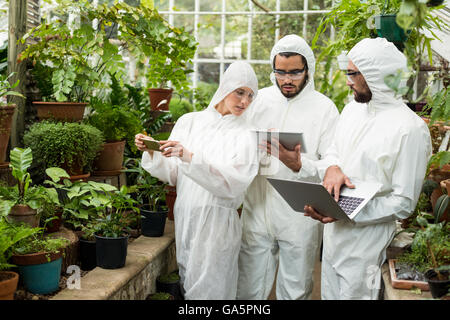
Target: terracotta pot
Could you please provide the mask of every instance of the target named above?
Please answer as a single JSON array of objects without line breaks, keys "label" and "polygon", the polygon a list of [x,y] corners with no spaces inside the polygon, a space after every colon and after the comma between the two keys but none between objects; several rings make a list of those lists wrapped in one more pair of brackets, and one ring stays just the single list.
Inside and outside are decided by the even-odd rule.
[{"label": "terracotta pot", "polygon": [[62,224],[62,216],[63,212],[62,211],[54,213],[56,214],[54,215],[58,217],[57,218],[52,220],[49,222],[47,224],[45,228],[45,233],[52,233],[57,232],[59,231]]},{"label": "terracotta pot", "polygon": [[12,255],[11,260],[13,264],[20,266],[35,265],[47,263],[58,259],[62,257],[62,252],[60,251],[56,253],[41,252],[29,254],[19,255]]},{"label": "terracotta pot", "polygon": [[10,135],[11,131],[12,119],[17,105],[9,105],[7,106],[0,106],[0,163],[4,163],[6,159],[6,153],[9,142]]},{"label": "terracotta pot", "polygon": [[82,120],[87,103],[65,102],[33,102],[33,104],[37,110],[37,115],[40,120],[47,119],[52,119],[64,121],[73,122]]},{"label": "terracotta pot", "polygon": [[90,177],[90,173],[85,173],[87,174],[71,175],[69,179],[71,182],[75,182],[80,180],[86,182],[87,182],[88,178]]},{"label": "terracotta pot", "polygon": [[[169,104],[172,96],[173,90],[174,89],[154,88],[150,88],[152,89],[148,89],[148,91],[150,99],[151,109],[154,110],[169,110]],[[160,103],[164,100],[168,100],[164,103]]]},{"label": "terracotta pot", "polygon": [[39,226],[39,218],[37,214],[37,210],[31,208],[27,205],[17,204],[12,207],[10,212],[8,216],[8,220],[11,221],[19,222],[23,222],[34,228]]},{"label": "terracotta pot", "polygon": [[168,209],[168,219],[173,221],[174,219],[174,206],[176,199],[177,195],[176,191],[176,187],[172,186],[167,186],[165,187],[166,193],[166,202]]},{"label": "terracotta pot", "polygon": [[103,144],[102,149],[94,161],[94,170],[93,175],[97,175],[101,176],[106,175],[117,175],[121,173],[123,162],[125,145],[126,141],[124,140],[122,141],[110,142]]},{"label": "terracotta pot", "polygon": [[17,288],[17,287],[19,276],[16,272],[4,271],[0,271],[0,300],[13,300],[14,298],[14,294]]}]

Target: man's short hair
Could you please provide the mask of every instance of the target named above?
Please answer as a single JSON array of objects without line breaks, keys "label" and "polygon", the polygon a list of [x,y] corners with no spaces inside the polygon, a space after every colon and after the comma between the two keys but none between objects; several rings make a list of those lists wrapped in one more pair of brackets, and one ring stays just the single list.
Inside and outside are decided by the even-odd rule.
[{"label": "man's short hair", "polygon": [[281,52],[276,55],[275,56],[273,62],[273,68],[275,68],[275,64],[276,56],[279,55],[288,58],[292,56],[296,56],[297,55],[301,56],[303,62],[305,66],[305,70],[307,71],[308,70],[308,66],[306,58],[302,55],[298,53],[294,52]]}]

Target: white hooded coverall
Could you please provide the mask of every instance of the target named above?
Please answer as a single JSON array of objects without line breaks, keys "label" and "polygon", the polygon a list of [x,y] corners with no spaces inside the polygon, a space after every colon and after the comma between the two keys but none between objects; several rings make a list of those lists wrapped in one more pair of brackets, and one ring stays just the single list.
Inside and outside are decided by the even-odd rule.
[{"label": "white hooded coverall", "polygon": [[192,163],[183,162],[177,157],[166,158],[158,152],[153,152],[153,158],[145,151],[141,160],[143,168],[162,181],[177,186],[177,197],[174,208],[174,214],[176,245],[176,254],[181,282],[185,292],[185,299],[235,299],[236,295],[238,272],[237,264],[242,230],[237,210],[243,201],[244,193],[258,171],[256,142],[248,129],[244,119],[230,114],[222,116],[214,107],[229,94],[239,87],[249,87],[256,96],[258,89],[257,79],[251,66],[243,61],[231,64],[223,75],[220,85],[207,109],[186,114],[179,118],[172,131],[169,140],[179,141],[187,149],[193,153]]},{"label": "white hooded coverall", "polygon": [[383,38],[361,40],[347,55],[362,74],[372,93],[372,99],[368,104],[353,101],[346,105],[338,122],[332,146],[325,155],[324,164],[317,167],[319,176],[323,176],[329,164],[337,164],[350,179],[381,183],[382,187],[375,196],[354,219],[356,223],[338,221],[324,225],[324,231],[321,288],[322,299],[378,299],[381,280],[381,267],[386,257],[386,249],[395,235],[396,219],[406,219],[415,208],[422,186],[428,160],[431,154],[431,143],[429,130],[424,121],[406,106],[400,97],[396,98],[393,91],[386,86],[383,79],[389,74],[394,74],[400,69],[406,70],[406,58],[394,45]]},{"label": "white hooded coverall", "polygon": [[[270,169],[266,170],[261,169],[246,193],[242,215],[243,225],[242,245],[239,257],[239,266],[238,299],[267,299],[273,285],[278,261],[276,293],[277,299],[308,299],[312,291],[312,278],[315,264],[322,240],[322,224],[294,211],[287,203],[265,179],[269,176],[286,179],[303,179],[299,172],[294,172],[273,156],[270,159]],[[334,103],[328,98],[314,89],[314,81],[315,59],[312,51],[304,39],[295,35],[288,35],[279,40],[271,52],[270,60],[273,64],[275,56],[281,52],[295,52],[305,56],[308,65],[309,79],[302,91],[297,96],[287,99],[276,85],[273,73],[271,75],[273,86],[260,90],[257,98],[245,115],[252,127],[260,129],[276,128],[280,131],[303,132],[307,153],[302,153],[302,158],[308,158],[313,162],[319,159],[330,145],[339,113]],[[306,164],[302,174],[306,177],[308,173]],[[314,181],[319,182],[318,177]]]}]

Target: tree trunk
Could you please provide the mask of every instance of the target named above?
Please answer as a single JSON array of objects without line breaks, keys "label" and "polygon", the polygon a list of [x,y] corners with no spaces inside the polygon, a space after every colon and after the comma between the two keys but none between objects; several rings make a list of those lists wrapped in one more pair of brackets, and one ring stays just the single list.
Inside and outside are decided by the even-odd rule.
[{"label": "tree trunk", "polygon": [[[25,49],[25,44],[17,43],[18,40],[26,33],[27,25],[27,0],[10,0],[9,3],[8,26],[9,33],[8,38],[8,74],[15,71],[15,75],[9,79],[10,83],[13,84],[18,80],[20,81],[18,86],[14,90],[19,92],[25,95],[26,71],[26,62],[18,62],[18,56]],[[25,105],[25,99],[19,97],[11,96],[7,98],[9,103],[13,103],[17,105],[16,111],[13,118],[11,133],[11,149],[21,144],[19,140],[22,136],[24,131]]]}]

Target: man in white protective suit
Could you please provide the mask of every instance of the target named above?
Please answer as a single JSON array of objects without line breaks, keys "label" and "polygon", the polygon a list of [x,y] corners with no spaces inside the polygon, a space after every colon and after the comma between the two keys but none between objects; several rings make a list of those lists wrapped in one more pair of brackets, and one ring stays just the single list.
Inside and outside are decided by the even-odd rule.
[{"label": "man in white protective suit", "polygon": [[338,200],[340,188],[344,184],[352,188],[352,181],[359,180],[378,183],[382,185],[377,193],[357,215],[352,222],[339,221],[319,214],[309,206],[305,206],[305,214],[326,224],[324,230],[321,288],[322,299],[378,299],[381,280],[381,267],[386,258],[386,249],[394,237],[397,219],[407,218],[413,211],[418,200],[431,151],[431,143],[429,130],[425,122],[405,105],[400,97],[396,97],[393,90],[387,87],[384,80],[387,75],[396,74],[398,70],[407,70],[406,58],[392,43],[383,38],[360,40],[348,54],[347,85],[354,91],[354,100],[347,104],[341,114],[336,130],[332,146],[327,152],[321,164],[317,167],[319,176],[324,176],[324,185]]},{"label": "man in white protective suit", "polygon": [[[267,299],[272,288],[278,266],[276,289],[277,299],[309,299],[312,291],[312,280],[315,263],[321,246],[323,228],[321,224],[306,217],[301,213],[295,212],[266,180],[268,176],[287,179],[303,179],[303,176],[308,176],[306,163],[301,175],[299,171],[301,146],[297,145],[292,151],[286,149],[276,141],[272,141],[262,146],[270,156],[262,159],[259,173],[253,181],[246,193],[242,214],[243,230],[242,243],[239,259],[239,275],[237,299]],[[287,35],[277,42],[271,52],[270,59],[273,69],[271,79],[274,85],[260,90],[257,98],[245,115],[253,129],[272,129],[291,132],[302,132],[307,152],[302,156],[312,162],[319,159],[331,143],[339,113],[334,103],[327,97],[315,90],[314,84],[315,59],[311,49],[304,39],[296,35]]]},{"label": "man in white protective suit", "polygon": [[177,262],[185,299],[189,300],[196,299],[214,300],[235,299],[238,275],[238,258],[242,228],[237,210],[243,201],[244,193],[258,171],[257,150],[256,142],[248,129],[246,122],[241,116],[258,92],[258,83],[255,73],[248,63],[240,61],[230,65],[223,75],[218,88],[207,108],[203,111],[187,113],[178,119],[172,131],[168,141],[161,141],[161,152],[147,150],[142,141],[145,136],[141,134],[136,135],[135,143],[140,150],[144,151],[142,159],[142,167],[160,180],[176,186],[177,196],[174,208],[174,214]]}]

